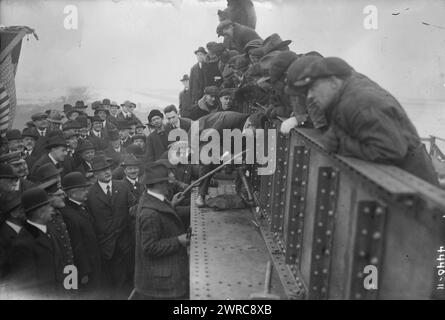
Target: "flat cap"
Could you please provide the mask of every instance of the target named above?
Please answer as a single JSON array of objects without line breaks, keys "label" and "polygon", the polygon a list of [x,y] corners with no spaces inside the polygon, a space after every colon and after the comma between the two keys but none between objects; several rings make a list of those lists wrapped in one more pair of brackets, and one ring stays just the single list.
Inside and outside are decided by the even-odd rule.
[{"label": "flat cap", "polygon": [[316,61],[323,59],[316,56],[304,56],[295,60],[289,67],[287,71],[287,79],[286,94],[291,95],[300,95],[305,91],[300,88],[295,86],[294,83],[301,78],[305,69],[310,65]]},{"label": "flat cap", "polygon": [[325,58],[321,58],[315,61],[306,67],[296,81],[291,83],[296,87],[303,87],[307,86],[317,79],[322,78],[333,76],[348,76],[352,74],[353,68],[343,60],[339,58],[335,57],[329,57]]},{"label": "flat cap", "polygon": [[222,89],[219,93],[219,96],[220,98],[224,96],[232,96],[234,93],[235,89],[233,88],[226,88]]},{"label": "flat cap", "polygon": [[219,91],[218,87],[214,86],[209,86],[204,89],[204,94],[214,96],[218,96],[219,92]]},{"label": "flat cap", "polygon": [[46,119],[48,118],[48,114],[41,112],[37,112],[39,113],[36,113],[31,116],[31,120],[34,121],[43,120],[41,119]]},{"label": "flat cap", "polygon": [[199,47],[198,49],[193,52],[196,54],[200,52],[204,54],[207,54],[207,51],[203,48],[205,47]]},{"label": "flat cap", "polygon": [[7,130],[5,136],[8,141],[17,140],[21,140],[22,138],[22,133],[17,129],[9,129],[11,130]]},{"label": "flat cap", "polygon": [[276,56],[275,56],[271,62],[271,64],[269,70],[270,79],[272,83],[276,83],[279,79],[283,77],[291,64],[299,57],[299,55],[292,51],[283,51],[285,52],[281,52]]},{"label": "flat cap", "polygon": [[233,23],[231,20],[224,20],[220,22],[220,23],[217,27],[217,28],[216,32],[218,36],[222,36],[223,34],[223,30],[228,27],[234,24]]}]

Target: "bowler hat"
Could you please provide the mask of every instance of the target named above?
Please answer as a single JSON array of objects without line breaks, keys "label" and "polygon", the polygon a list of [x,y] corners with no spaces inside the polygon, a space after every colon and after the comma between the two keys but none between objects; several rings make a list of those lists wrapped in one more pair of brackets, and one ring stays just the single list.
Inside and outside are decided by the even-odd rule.
[{"label": "bowler hat", "polygon": [[136,107],[136,104],[128,100],[124,101],[121,105],[122,106],[132,107],[132,106]]},{"label": "bowler hat", "polygon": [[80,129],[81,127],[81,126],[77,120],[67,120],[62,126],[62,130],[64,131],[74,129]]},{"label": "bowler hat", "polygon": [[199,47],[198,49],[194,51],[195,54],[200,53],[198,52],[205,54],[207,54],[207,51],[203,48],[205,47]]},{"label": "bowler hat", "polygon": [[80,100],[78,102],[77,100],[74,106],[74,108],[85,109],[89,106],[87,105],[86,104],[85,106],[84,101]]},{"label": "bowler hat", "polygon": [[39,187],[35,187],[37,188],[32,188],[25,191],[24,192],[21,198],[23,206],[25,213],[32,211],[48,204],[49,202],[48,196],[44,189],[43,189]]},{"label": "bowler hat", "polygon": [[110,105],[110,107],[115,106],[113,107],[117,107],[119,110],[120,108],[119,104],[115,101],[112,101]]},{"label": "bowler hat", "polygon": [[54,123],[61,124],[64,117],[58,110],[49,110],[49,112],[48,121]]},{"label": "bowler hat", "polygon": [[123,158],[123,160],[121,164],[122,167],[131,166],[138,166],[142,163],[136,158],[136,156],[132,154],[126,154]]},{"label": "bowler hat", "polygon": [[16,151],[14,152],[10,152],[0,155],[0,163],[14,163],[23,160],[21,151]]},{"label": "bowler hat", "polygon": [[67,118],[72,117],[70,116],[74,113],[78,113],[78,115],[82,114],[83,113],[82,111],[78,109],[73,108],[69,110],[65,113],[67,117]]},{"label": "bowler hat", "polygon": [[117,124],[118,130],[132,129],[131,128],[131,123],[128,121],[124,120],[120,120],[120,122],[119,120]]},{"label": "bowler hat", "polygon": [[90,150],[95,150],[94,146],[88,139],[84,139],[86,140],[81,141],[76,149],[76,153],[80,154],[85,151]]},{"label": "bowler hat", "polygon": [[4,163],[0,163],[0,179],[16,179],[18,178],[13,169],[9,164]]},{"label": "bowler hat", "polygon": [[335,57],[329,57],[325,58],[320,58],[309,65],[305,68],[296,81],[289,83],[296,87],[305,87],[313,83],[316,79],[328,77],[333,76],[337,76],[342,77],[351,75],[353,68],[343,60],[339,58]]},{"label": "bowler hat", "polygon": [[287,71],[287,85],[285,90],[286,94],[291,95],[300,95],[305,90],[294,85],[294,84],[302,75],[306,67],[319,60],[323,58],[315,56],[310,55],[308,56],[304,56],[297,59],[290,65]]},{"label": "bowler hat", "polygon": [[1,215],[2,215],[5,220],[7,218],[7,214],[14,210],[22,205],[21,200],[21,192],[19,191],[12,191],[2,194],[0,197],[0,203],[2,203],[2,205],[0,208]]},{"label": "bowler hat", "polygon": [[63,169],[57,169],[53,163],[46,163],[38,168],[36,171],[35,176],[35,180],[41,183],[51,180],[59,176]]},{"label": "bowler hat", "polygon": [[136,125],[136,128],[144,128],[147,126],[142,123],[138,122]]},{"label": "bowler hat", "polygon": [[285,52],[280,52],[278,55],[273,58],[269,69],[270,79],[272,83],[276,82],[285,75],[286,72],[289,67],[292,63],[294,61],[299,57],[299,55],[292,51],[283,51]]},{"label": "bowler hat", "polygon": [[83,174],[79,172],[71,172],[64,176],[62,180],[62,186],[63,190],[67,190],[76,188],[80,188],[87,187],[90,185]]},{"label": "bowler hat", "polygon": [[46,149],[50,149],[56,147],[67,147],[66,142],[63,136],[57,135],[58,136],[53,136],[49,138],[46,145]]},{"label": "bowler hat", "polygon": [[184,74],[182,78],[182,79],[179,80],[181,81],[189,81],[190,80],[188,75],[186,74]]},{"label": "bowler hat", "polygon": [[31,117],[32,121],[36,121],[44,119],[47,119],[48,117],[49,116],[45,113],[40,112],[33,114]]},{"label": "bowler hat", "polygon": [[92,172],[99,171],[107,169],[111,167],[111,165],[110,163],[104,155],[100,155],[94,157],[91,163],[92,168],[91,170]]},{"label": "bowler hat", "polygon": [[142,183],[145,185],[150,185],[161,182],[170,180],[168,178],[168,170],[167,166],[163,163],[158,163],[154,162],[149,164],[145,167],[144,175],[143,176]]},{"label": "bowler hat", "polygon": [[110,105],[111,103],[110,99],[106,98],[102,100],[102,105]]},{"label": "bowler hat", "polygon": [[63,111],[65,114],[73,108],[74,107],[70,104],[64,104],[63,109]]},{"label": "bowler hat", "polygon": [[149,114],[147,118],[148,118],[148,123],[150,123],[152,118],[156,116],[158,116],[162,118],[163,120],[164,116],[164,115],[160,110],[156,109],[152,109]]},{"label": "bowler hat", "polygon": [[116,130],[112,130],[108,131],[109,135],[108,136],[110,141],[115,141],[120,139],[119,132]]},{"label": "bowler hat", "polygon": [[79,137],[79,133],[73,132],[64,132],[63,135],[65,139],[69,139],[73,137]]},{"label": "bowler hat", "polygon": [[109,110],[103,107],[104,106],[100,106],[95,109],[94,114],[95,116],[99,114],[98,113],[102,111],[106,113],[108,115],[110,114]]},{"label": "bowler hat", "polygon": [[219,92],[219,91],[218,87],[214,86],[209,86],[204,89],[204,94],[214,96],[218,96]]},{"label": "bowler hat", "polygon": [[[96,115],[96,111],[95,114],[91,119],[91,121],[92,123],[97,122],[103,122],[104,120],[98,116]],[[107,112],[109,111],[105,109],[97,109],[96,110],[98,113],[98,110],[103,110]]]},{"label": "bowler hat", "polygon": [[77,123],[78,122],[82,129],[83,128],[87,128],[88,126],[88,117],[84,114],[80,115],[76,118]]},{"label": "bowler hat", "polygon": [[91,105],[92,110],[95,110],[101,107],[102,105],[101,101],[94,101]]},{"label": "bowler hat", "polygon": [[32,128],[24,128],[22,132],[22,137],[31,137],[35,139],[36,140],[38,140],[39,136],[39,135],[36,128],[34,127]]},{"label": "bowler hat", "polygon": [[12,130],[7,130],[5,136],[8,141],[19,140],[23,139],[22,138],[22,135],[20,131],[21,130],[15,129],[10,129]]},{"label": "bowler hat", "polygon": [[53,194],[57,192],[57,191],[61,189],[60,182],[58,178],[53,178],[38,185],[39,188],[44,189],[47,193],[48,194]]}]

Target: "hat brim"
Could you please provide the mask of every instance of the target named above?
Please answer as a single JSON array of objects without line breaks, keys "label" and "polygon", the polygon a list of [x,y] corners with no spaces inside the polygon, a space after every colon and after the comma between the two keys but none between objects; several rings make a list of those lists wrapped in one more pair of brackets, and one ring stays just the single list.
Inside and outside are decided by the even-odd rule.
[{"label": "hat brim", "polygon": [[37,186],[38,187],[44,190],[45,190],[50,187],[57,183],[58,183],[59,179],[57,178],[52,178],[53,176],[51,178],[51,179],[42,183]]},{"label": "hat brim", "polygon": [[61,120],[57,120],[48,118],[47,120],[52,123],[62,124],[64,122]]},{"label": "hat brim", "polygon": [[51,144],[46,146],[47,151],[48,150],[55,147],[63,147],[67,148],[68,147],[66,143],[64,144],[60,143],[60,144],[58,143],[56,144]]},{"label": "hat brim", "polygon": [[22,203],[20,198],[17,199],[11,203],[10,203],[6,206],[5,207],[0,214],[4,214],[3,215],[7,214],[20,207]]},{"label": "hat brim", "polygon": [[167,177],[159,178],[155,178],[151,179],[146,177],[144,177],[143,181],[142,179],[142,184],[146,185],[150,185],[161,182],[167,181],[170,179]]},{"label": "hat brim", "polygon": [[102,167],[102,166],[97,168],[93,168],[88,171],[90,172],[94,172],[103,171],[103,170],[111,168],[111,164],[108,164],[106,165]]},{"label": "hat brim", "polygon": [[89,187],[93,184],[86,182],[88,183],[76,185],[64,187],[62,187],[62,190],[69,190],[77,188],[84,188]]},{"label": "hat brim", "polygon": [[27,213],[34,210],[44,206],[50,203],[49,200],[44,201],[46,202],[42,202],[24,210],[25,212],[26,213]]}]

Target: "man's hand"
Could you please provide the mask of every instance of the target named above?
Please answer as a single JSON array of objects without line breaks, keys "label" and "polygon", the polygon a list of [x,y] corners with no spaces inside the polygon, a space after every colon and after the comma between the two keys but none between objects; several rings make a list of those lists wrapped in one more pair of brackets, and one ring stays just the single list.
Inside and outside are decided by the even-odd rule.
[{"label": "man's hand", "polygon": [[297,126],[298,124],[298,122],[296,118],[294,117],[292,117],[282,122],[280,130],[283,134],[289,134],[291,130]]},{"label": "man's hand", "polygon": [[185,233],[183,234],[182,234],[177,237],[179,242],[181,242],[179,243],[185,247],[187,247],[190,243],[190,239],[188,238],[186,233]]},{"label": "man's hand", "polygon": [[173,197],[171,202],[173,207],[175,207],[179,205],[184,199],[185,197],[182,192],[178,192],[180,193],[175,194]]}]

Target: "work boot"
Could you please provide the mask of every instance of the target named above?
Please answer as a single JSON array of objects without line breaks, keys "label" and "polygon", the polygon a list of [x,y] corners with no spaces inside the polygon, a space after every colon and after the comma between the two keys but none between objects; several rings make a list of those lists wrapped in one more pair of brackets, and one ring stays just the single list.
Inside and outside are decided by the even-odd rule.
[{"label": "work boot", "polygon": [[201,195],[198,195],[198,196],[195,202],[196,206],[199,208],[205,207],[206,203],[205,202],[205,196]]}]

